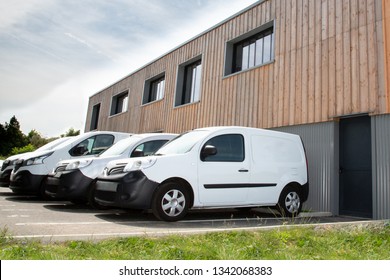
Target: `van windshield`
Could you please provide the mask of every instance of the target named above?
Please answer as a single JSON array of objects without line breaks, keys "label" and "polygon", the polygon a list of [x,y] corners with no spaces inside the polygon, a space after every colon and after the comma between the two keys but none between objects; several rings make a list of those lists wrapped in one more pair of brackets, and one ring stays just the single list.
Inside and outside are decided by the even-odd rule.
[{"label": "van windshield", "polygon": [[60,144],[65,142],[72,138],[70,137],[62,137],[64,138],[59,138],[48,143],[42,146],[35,151],[44,151],[54,149],[55,147],[60,145]]},{"label": "van windshield", "polygon": [[141,138],[136,136],[131,136],[133,137],[126,138],[119,141],[103,152],[98,156],[100,157],[117,156],[121,155],[131,146],[132,146],[142,139]]},{"label": "van windshield", "polygon": [[155,153],[155,155],[162,155],[179,154],[183,154],[189,152],[198,141],[202,139],[208,134],[211,132],[204,130],[195,130],[197,131],[193,131],[182,134],[177,137],[169,142]]}]

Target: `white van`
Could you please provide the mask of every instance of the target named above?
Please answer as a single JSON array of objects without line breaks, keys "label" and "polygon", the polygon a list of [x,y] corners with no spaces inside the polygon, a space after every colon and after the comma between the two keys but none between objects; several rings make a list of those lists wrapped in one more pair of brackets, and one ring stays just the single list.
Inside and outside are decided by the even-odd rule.
[{"label": "white van", "polygon": [[131,136],[131,134],[118,132],[94,131],[73,137],[67,141],[62,143],[51,150],[34,152],[21,157],[15,162],[15,166],[11,173],[9,186],[12,191],[16,193],[28,193],[42,195],[44,196],[44,184],[46,176],[51,172],[56,165],[58,161],[71,158],[76,158],[94,155],[97,155],[108,148],[113,144],[120,140]]},{"label": "white van", "polygon": [[94,203],[94,196],[91,197],[95,179],[101,174],[107,163],[115,159],[120,160],[126,159],[132,157],[141,157],[151,155],[167,142],[177,136],[176,134],[158,133],[146,133],[144,134],[136,134],[128,138],[121,140],[96,157],[90,157],[79,159],[71,159],[58,162],[56,168],[49,174],[45,185],[46,189],[46,195],[58,199],[65,199],[77,203],[89,202],[90,205],[96,208],[100,207]]},{"label": "white van", "polygon": [[[1,166],[0,175],[0,187],[4,187],[8,188],[9,186],[11,173],[14,167],[15,162],[21,157],[25,157],[31,154],[32,152],[28,152],[26,153],[18,154],[8,157],[0,166]],[[34,152],[47,151],[52,149],[64,142],[70,139],[72,137],[63,137],[54,140],[42,146],[34,151]]]},{"label": "white van", "polygon": [[184,217],[189,209],[202,208],[216,208],[274,206],[278,205],[281,212],[287,216],[298,215],[302,208],[302,203],[306,201],[308,196],[308,178],[306,157],[302,141],[299,136],[285,133],[254,128],[238,127],[212,127],[193,130],[183,134],[168,143],[156,152],[154,156],[144,158],[128,159],[123,173],[116,173],[115,165],[109,163],[102,175],[98,177],[96,184],[95,199],[100,205],[139,209],[152,209],[153,214],[159,219],[167,221],[176,221]]}]

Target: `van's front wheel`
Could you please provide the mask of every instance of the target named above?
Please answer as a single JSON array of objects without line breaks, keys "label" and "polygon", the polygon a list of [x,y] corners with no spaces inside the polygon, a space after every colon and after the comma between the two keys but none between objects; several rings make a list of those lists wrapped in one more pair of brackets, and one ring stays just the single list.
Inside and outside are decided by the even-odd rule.
[{"label": "van's front wheel", "polygon": [[302,202],[301,195],[297,187],[295,186],[290,185],[286,187],[285,187],[282,192],[280,196],[278,205],[279,211],[283,216],[286,216],[291,217],[296,216],[301,212],[302,206]]},{"label": "van's front wheel", "polygon": [[180,220],[186,215],[188,211],[189,199],[189,195],[188,190],[184,187],[174,182],[169,182],[162,185],[157,191],[154,197],[152,204],[152,212],[158,219],[171,222]]}]

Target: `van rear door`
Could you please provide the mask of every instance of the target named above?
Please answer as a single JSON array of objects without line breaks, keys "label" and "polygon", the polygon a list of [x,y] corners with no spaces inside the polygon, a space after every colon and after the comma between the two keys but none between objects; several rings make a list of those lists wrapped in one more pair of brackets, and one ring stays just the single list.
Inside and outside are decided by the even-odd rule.
[{"label": "van rear door", "polygon": [[[245,139],[243,135],[239,134],[225,134],[213,137],[205,142],[201,149],[199,157],[198,175],[199,199],[204,206],[239,205],[243,204],[247,199],[248,186],[250,182],[249,160],[245,153]],[[215,153],[211,152],[214,147],[216,149]],[[204,153],[206,149],[210,152]]]},{"label": "van rear door", "polygon": [[253,187],[248,191],[248,202],[255,204],[268,204],[277,203],[281,191],[284,186],[280,183],[286,181],[288,182],[293,180],[298,175],[300,163],[303,161],[297,142],[291,139],[266,135],[251,135],[252,160],[251,181]]}]

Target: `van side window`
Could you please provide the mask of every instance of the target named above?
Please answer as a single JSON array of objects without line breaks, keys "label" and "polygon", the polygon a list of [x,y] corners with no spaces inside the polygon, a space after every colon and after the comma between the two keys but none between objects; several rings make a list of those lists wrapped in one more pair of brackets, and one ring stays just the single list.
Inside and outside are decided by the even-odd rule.
[{"label": "van side window", "polygon": [[152,141],[149,141],[141,144],[136,147],[131,154],[130,157],[139,157],[148,156],[156,152],[159,148],[165,144],[168,140],[156,140]]},{"label": "van side window", "polygon": [[212,138],[205,143],[202,149],[202,152],[208,145],[208,148],[215,147],[216,153],[215,152],[209,155],[201,156],[201,161],[214,162],[240,162],[244,161],[245,157],[244,140],[243,136],[239,134],[228,134],[226,135],[222,135]]},{"label": "van side window", "polygon": [[70,150],[69,153],[72,156],[95,155],[101,153],[112,145],[114,141],[114,135],[110,135],[106,134],[108,135],[100,135],[94,136],[84,140]]},{"label": "van side window", "polygon": [[112,135],[97,135],[94,142],[91,151],[90,149],[90,154],[97,155],[95,154],[99,154],[109,148],[114,142],[114,136]]}]

